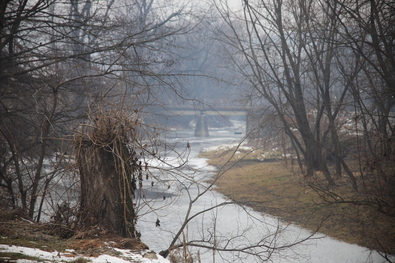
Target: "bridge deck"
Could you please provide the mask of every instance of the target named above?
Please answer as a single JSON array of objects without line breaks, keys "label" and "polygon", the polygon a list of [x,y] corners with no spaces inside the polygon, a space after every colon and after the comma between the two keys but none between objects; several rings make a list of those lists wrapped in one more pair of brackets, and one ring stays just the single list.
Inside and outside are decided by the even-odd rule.
[{"label": "bridge deck", "polygon": [[247,115],[250,109],[242,108],[230,108],[232,107],[226,108],[210,109],[204,110],[193,108],[181,107],[179,108],[169,108],[168,107],[167,112],[173,115]]}]

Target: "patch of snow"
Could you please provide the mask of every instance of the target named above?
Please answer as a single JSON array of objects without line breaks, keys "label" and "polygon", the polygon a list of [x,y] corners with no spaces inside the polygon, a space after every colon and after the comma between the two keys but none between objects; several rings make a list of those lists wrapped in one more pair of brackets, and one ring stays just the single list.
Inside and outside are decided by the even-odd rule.
[{"label": "patch of snow", "polygon": [[[89,257],[81,255],[75,255],[74,257],[70,257],[70,252],[74,253],[74,250],[67,249],[65,253],[56,251],[52,252],[49,252],[34,248],[23,247],[19,246],[12,246],[0,244],[0,252],[7,253],[17,253],[29,256],[38,258],[44,262],[70,262],[75,260],[79,258],[83,258],[88,260],[94,263],[128,263],[132,262],[147,263],[171,263],[169,261],[158,254],[148,251],[144,251],[140,254],[126,249],[114,249],[119,252],[120,252],[121,256],[117,257],[104,254],[97,257]],[[143,257],[147,253],[156,255],[156,259],[154,259]],[[19,263],[24,263],[35,262],[37,261],[28,260],[25,259],[16,261]]]},{"label": "patch of snow", "polygon": [[221,150],[226,150],[230,149],[235,148],[239,145],[238,150],[243,150],[252,151],[252,148],[244,145],[246,144],[244,143],[225,143],[227,144],[223,144],[214,146],[206,147],[201,150],[201,152],[207,152]]}]

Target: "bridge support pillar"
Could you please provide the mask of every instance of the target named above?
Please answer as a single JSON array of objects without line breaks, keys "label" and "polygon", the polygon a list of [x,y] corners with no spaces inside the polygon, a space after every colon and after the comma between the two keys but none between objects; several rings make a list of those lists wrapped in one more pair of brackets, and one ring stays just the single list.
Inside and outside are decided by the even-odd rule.
[{"label": "bridge support pillar", "polygon": [[252,112],[250,111],[248,111],[246,115],[246,134],[249,135],[252,130],[252,125],[253,127],[252,122]]},{"label": "bridge support pillar", "polygon": [[197,122],[196,124],[194,136],[199,137],[208,137],[209,135],[207,122],[205,118],[207,116],[203,115],[199,115],[198,117],[197,115]]}]

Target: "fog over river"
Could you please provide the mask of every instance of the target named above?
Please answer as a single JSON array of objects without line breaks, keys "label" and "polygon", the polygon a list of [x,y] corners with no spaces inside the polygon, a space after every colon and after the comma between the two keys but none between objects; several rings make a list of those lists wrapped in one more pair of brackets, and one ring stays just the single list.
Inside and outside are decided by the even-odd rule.
[{"label": "fog over river", "polygon": [[[376,252],[353,244],[349,244],[318,234],[307,240],[294,246],[288,247],[289,245],[300,241],[311,235],[310,231],[291,225],[284,224],[275,217],[256,212],[249,208],[231,204],[208,211],[196,217],[189,222],[188,226],[184,231],[185,240],[209,240],[219,248],[224,247],[233,251],[227,252],[215,251],[194,247],[188,248],[195,258],[199,252],[202,263],[217,262],[262,262],[265,258],[270,262],[334,262],[387,262]],[[183,169],[183,175],[171,174],[171,166],[160,165],[164,170],[153,174],[161,177],[162,183],[150,177],[146,180],[143,193],[150,205],[138,205],[140,216],[138,220],[138,227],[142,235],[142,240],[153,250],[158,252],[167,248],[185,219],[190,201],[206,189],[205,181],[216,173],[215,168],[207,165],[206,159],[196,157],[202,149],[227,144],[240,142],[245,134],[234,134],[235,128],[223,128],[219,129],[209,129],[210,136],[205,138],[194,137],[193,130],[178,131],[166,138],[167,142],[176,143],[177,151],[185,154],[189,152],[187,144],[191,146],[187,165]],[[201,211],[230,200],[215,191],[208,191],[193,204],[190,216]],[[162,158],[174,165],[179,162],[174,153]],[[246,251],[260,256],[260,258],[237,251],[245,247],[249,247]],[[155,212],[145,213],[151,208],[155,208]],[[271,250],[266,247],[276,247],[279,249]]]}]

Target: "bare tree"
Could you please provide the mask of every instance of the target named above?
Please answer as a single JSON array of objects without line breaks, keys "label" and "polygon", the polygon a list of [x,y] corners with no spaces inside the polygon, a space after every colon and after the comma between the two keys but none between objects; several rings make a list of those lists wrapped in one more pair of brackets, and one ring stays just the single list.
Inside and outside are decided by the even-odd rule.
[{"label": "bare tree", "polygon": [[[1,7],[1,74],[1,141],[2,147],[0,183],[4,192],[4,206],[16,208],[20,207],[37,220],[39,220],[43,205],[43,199],[50,196],[47,190],[51,189],[51,181],[57,182],[60,174],[64,177],[65,157],[55,160],[54,155],[72,155],[70,136],[73,132],[71,128],[81,122],[87,115],[89,103],[98,105],[103,99],[118,100],[131,87],[139,87],[129,94],[127,101],[136,99],[141,94],[154,94],[158,84],[169,87],[175,92],[175,88],[165,81],[166,77],[171,78],[171,74],[160,72],[164,64],[155,57],[161,55],[159,42],[177,33],[181,33],[184,24],[171,24],[171,18],[182,15],[181,9],[164,15],[163,19],[155,16],[146,26],[134,28],[135,21],[131,21],[129,30],[119,15],[111,10],[116,7],[117,2],[110,1],[109,4],[73,1],[60,3],[56,1],[4,1]],[[130,59],[129,54],[138,47],[149,50],[155,48],[155,53],[140,56],[140,60]],[[123,72],[155,80],[156,84],[126,78]],[[144,63],[150,66],[143,69],[134,66]],[[51,165],[56,170],[49,171]],[[125,83],[132,83],[129,87]],[[144,106],[139,105],[137,110]]]},{"label": "bare tree", "polygon": [[[334,145],[338,145],[334,124],[334,117],[340,109],[332,109],[328,101],[332,99],[333,82],[331,77],[334,47],[326,44],[325,40],[329,40],[334,37],[333,30],[322,30],[321,25],[328,24],[335,28],[334,20],[321,21],[329,9],[319,2],[308,2],[302,1],[290,2],[275,1],[271,3],[262,2],[256,3],[244,2],[243,11],[241,18],[232,18],[227,13],[223,13],[223,17],[232,30],[232,35],[227,36],[227,41],[233,40],[232,46],[237,46],[243,58],[236,62],[246,78],[250,80],[250,84],[255,90],[257,95],[269,103],[275,110],[283,125],[285,132],[290,138],[298,156],[302,156],[305,166],[300,162],[301,168],[306,166],[306,174],[310,176],[317,170],[321,171],[330,185],[334,185],[334,181],[329,171],[325,160],[327,150],[338,152],[334,155],[338,156],[339,149],[331,149],[327,136],[331,135]],[[240,19],[244,24],[245,34],[241,35],[234,24],[234,19]],[[325,123],[329,119],[331,132]],[[340,165],[337,160],[338,172],[340,172]]]},{"label": "bare tree", "polygon": [[[225,1],[217,1],[217,6],[232,32],[224,31],[223,40],[232,49],[237,48],[238,52],[232,53],[236,70],[250,83],[249,98],[250,105],[262,108],[271,114],[271,118],[266,116],[266,120],[276,118],[275,124],[281,123],[281,129],[287,135],[302,172],[305,172],[307,180],[313,188],[319,192],[325,201],[333,203],[347,203],[370,206],[389,216],[389,220],[393,220],[394,200],[393,138],[394,134],[393,112],[394,108],[393,84],[394,76],[394,37],[393,16],[395,8],[393,2],[383,1],[243,1],[241,12],[234,12],[226,7]],[[347,194],[339,194],[337,186],[347,188]],[[322,177],[327,181],[324,185]]]},{"label": "bare tree", "polygon": [[349,61],[339,58],[337,62],[350,93],[354,99],[351,108],[353,115],[353,128],[357,135],[356,146],[358,150],[355,156],[360,164],[358,170],[361,176],[361,184],[364,195],[365,204],[373,206],[379,211],[393,216],[395,204],[393,197],[393,187],[395,175],[390,163],[392,163],[394,154],[394,119],[393,114],[395,105],[393,88],[394,84],[395,63],[394,56],[394,39],[393,15],[395,11],[395,5],[386,1],[372,1],[352,3],[345,1],[329,2],[332,9],[337,8],[336,17],[339,22],[338,36],[348,54]]}]

